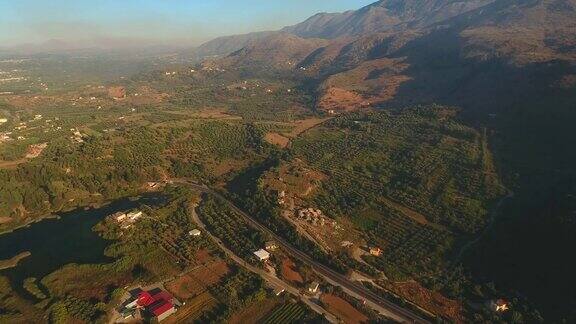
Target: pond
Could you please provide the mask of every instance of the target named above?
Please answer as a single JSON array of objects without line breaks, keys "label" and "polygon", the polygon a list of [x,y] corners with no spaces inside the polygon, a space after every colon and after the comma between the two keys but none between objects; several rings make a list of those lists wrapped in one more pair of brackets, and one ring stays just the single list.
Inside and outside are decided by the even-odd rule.
[{"label": "pond", "polygon": [[26,278],[34,277],[40,280],[45,276],[67,264],[73,263],[84,264],[106,263],[112,261],[109,257],[105,256],[103,252],[112,242],[105,240],[91,229],[108,215],[117,212],[137,208],[142,205],[155,206],[159,205],[166,201],[165,197],[157,193],[152,193],[133,198],[127,198],[114,201],[100,208],[95,209],[79,210],[59,214],[59,218],[46,219],[6,234],[0,235],[0,260],[8,259],[28,250],[32,255],[21,260],[15,268],[0,270],[0,275],[8,276],[15,290],[22,292],[22,284]]}]

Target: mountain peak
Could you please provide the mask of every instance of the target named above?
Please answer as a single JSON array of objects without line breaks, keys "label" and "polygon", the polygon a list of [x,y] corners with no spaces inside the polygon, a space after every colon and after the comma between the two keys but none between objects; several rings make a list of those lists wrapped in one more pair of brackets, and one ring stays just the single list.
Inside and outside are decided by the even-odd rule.
[{"label": "mountain peak", "polygon": [[360,36],[370,32],[382,32],[408,25],[413,25],[419,27],[425,27],[451,18],[484,6],[494,2],[494,0],[381,0],[355,11],[349,11],[338,14],[318,14],[299,24],[282,29],[302,37],[314,37],[331,39],[346,36]]}]

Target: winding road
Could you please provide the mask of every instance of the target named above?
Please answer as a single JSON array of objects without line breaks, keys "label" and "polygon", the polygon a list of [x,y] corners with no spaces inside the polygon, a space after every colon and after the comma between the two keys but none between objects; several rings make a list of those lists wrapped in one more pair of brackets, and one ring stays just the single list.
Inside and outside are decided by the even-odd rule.
[{"label": "winding road", "polygon": [[245,219],[245,221],[258,230],[265,233],[277,242],[277,244],[293,257],[308,265],[320,276],[327,282],[334,286],[339,286],[345,292],[351,296],[359,299],[365,301],[367,306],[377,311],[381,314],[395,321],[402,323],[431,323],[428,320],[409,310],[395,304],[370,290],[359,283],[353,282],[343,275],[316,261],[305,253],[299,250],[286,241],[280,236],[261,224],[235,205],[235,204],[219,193],[205,186],[190,181],[179,179],[173,179],[168,182],[187,186],[198,191],[212,195],[225,203],[233,210]]}]

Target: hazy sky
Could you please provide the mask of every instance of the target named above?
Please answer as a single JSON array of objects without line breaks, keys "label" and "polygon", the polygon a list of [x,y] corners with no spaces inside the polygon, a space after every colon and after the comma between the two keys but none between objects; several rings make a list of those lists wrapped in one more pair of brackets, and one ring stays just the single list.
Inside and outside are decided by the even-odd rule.
[{"label": "hazy sky", "polygon": [[158,41],[168,41],[179,40],[196,43],[217,36],[264,30],[271,30],[299,22],[318,12],[333,12],[357,9],[376,0],[0,0],[0,46],[42,42],[51,39],[70,41],[84,41],[92,39],[125,38]]}]

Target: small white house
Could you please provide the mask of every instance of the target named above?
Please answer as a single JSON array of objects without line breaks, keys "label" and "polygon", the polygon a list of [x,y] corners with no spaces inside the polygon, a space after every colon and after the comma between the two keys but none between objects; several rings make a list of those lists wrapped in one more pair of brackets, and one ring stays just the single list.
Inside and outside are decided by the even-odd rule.
[{"label": "small white house", "polygon": [[127,216],[129,220],[134,221],[139,218],[143,216],[143,212],[138,210],[127,213]]},{"label": "small white house", "polygon": [[270,257],[270,253],[263,249],[261,249],[259,250],[254,252],[254,254],[259,260],[260,261],[265,261],[269,259]]},{"label": "small white house", "polygon": [[189,235],[192,236],[197,237],[201,235],[201,231],[197,229],[196,229],[189,231]]},{"label": "small white house", "polygon": [[510,309],[509,308],[508,302],[502,299],[498,299],[496,300],[491,300],[488,304],[489,307],[492,311],[497,312],[504,312]]},{"label": "small white house", "polygon": [[127,216],[125,213],[119,212],[115,214],[114,213],[113,218],[118,222],[122,222],[126,220]]},{"label": "small white house", "polygon": [[316,293],[318,291],[319,287],[319,283],[315,281],[311,283],[308,288],[308,292],[312,293]]}]

